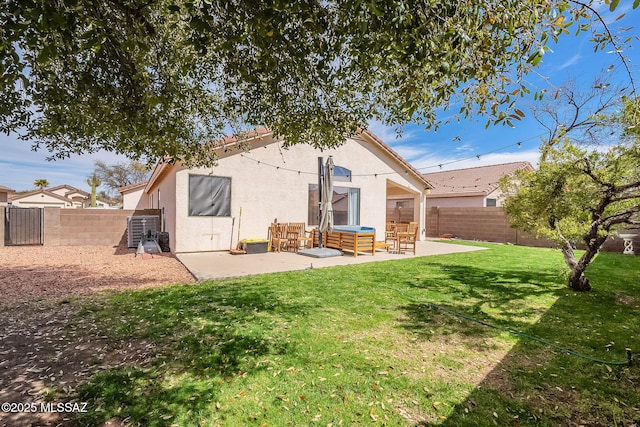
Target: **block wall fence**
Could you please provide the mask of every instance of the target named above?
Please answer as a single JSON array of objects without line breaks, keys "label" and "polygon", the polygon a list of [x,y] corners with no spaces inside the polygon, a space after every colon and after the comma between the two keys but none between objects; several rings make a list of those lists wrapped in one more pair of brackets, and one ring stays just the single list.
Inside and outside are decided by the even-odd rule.
[{"label": "block wall fence", "polygon": [[[461,239],[505,243],[510,243],[515,245],[541,247],[556,247],[555,243],[545,239],[541,239],[511,227],[508,216],[501,207],[460,208],[448,207],[433,207],[427,210],[426,219],[426,237],[435,238],[449,234]],[[600,250],[621,253],[623,249],[623,240],[617,237],[608,240]],[[640,255],[640,238],[634,239],[634,250],[636,255]]]},{"label": "block wall fence", "polygon": [[[116,246],[127,241],[127,216],[152,215],[161,216],[161,211],[157,209],[135,210],[100,209],[74,209],[44,208],[43,221],[43,246]],[[0,208],[2,219],[0,227],[0,236],[4,236],[4,208]],[[4,244],[4,239],[0,239],[0,244]]]}]

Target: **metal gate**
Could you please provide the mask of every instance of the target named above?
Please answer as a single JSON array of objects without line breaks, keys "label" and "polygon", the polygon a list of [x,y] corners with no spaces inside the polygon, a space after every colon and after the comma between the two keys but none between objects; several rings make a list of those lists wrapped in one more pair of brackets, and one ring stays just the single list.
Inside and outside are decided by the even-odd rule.
[{"label": "metal gate", "polygon": [[42,245],[43,241],[42,237],[43,233],[43,208],[21,208],[11,207],[5,209],[5,233],[4,238],[5,246],[24,245]]}]

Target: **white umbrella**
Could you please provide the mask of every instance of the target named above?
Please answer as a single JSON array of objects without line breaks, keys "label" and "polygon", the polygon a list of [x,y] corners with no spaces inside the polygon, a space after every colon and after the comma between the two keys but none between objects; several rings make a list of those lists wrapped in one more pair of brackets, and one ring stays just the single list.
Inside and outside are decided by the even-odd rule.
[{"label": "white umbrella", "polygon": [[334,165],[332,157],[329,155],[323,173],[322,187],[321,208],[321,215],[319,227],[320,234],[326,231],[332,232],[333,228],[333,210],[332,206],[333,188],[333,175]]}]

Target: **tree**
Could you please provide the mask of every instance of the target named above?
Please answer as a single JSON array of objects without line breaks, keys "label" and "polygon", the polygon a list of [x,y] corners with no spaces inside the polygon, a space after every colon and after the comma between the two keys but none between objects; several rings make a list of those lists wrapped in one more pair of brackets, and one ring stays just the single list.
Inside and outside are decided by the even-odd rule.
[{"label": "tree", "polygon": [[118,194],[118,188],[135,183],[147,180],[149,176],[149,168],[144,164],[134,161],[127,163],[118,163],[114,165],[108,165],[101,161],[95,161],[96,168],[94,174],[105,186],[113,196]]},{"label": "tree", "polygon": [[[522,77],[540,62],[549,42],[574,29],[579,33],[590,29],[590,20],[601,17],[588,0],[481,0],[464,2],[389,0],[337,0],[321,1],[281,0],[270,2],[251,0],[127,0],[65,1],[7,0],[0,4],[1,35],[0,42],[0,131],[13,132],[26,129],[21,136],[50,151],[53,158],[105,149],[137,158],[176,160],[202,165],[216,162],[212,150],[203,149],[202,144],[227,134],[265,125],[291,144],[303,143],[325,147],[338,145],[373,118],[398,127],[411,121],[430,127],[439,124],[436,111],[460,105],[459,115],[486,114],[491,122],[509,124],[523,116],[514,101],[530,91]],[[619,53],[629,41],[617,39],[606,29],[593,35],[597,50],[611,45]],[[610,4],[613,10],[620,1],[612,0]]]},{"label": "tree", "polygon": [[36,179],[34,182],[34,186],[41,190],[48,187],[49,185],[48,181],[45,179]]},{"label": "tree", "polygon": [[[623,99],[624,105],[622,111],[612,115],[594,114],[583,116],[582,109],[590,104],[573,92],[565,90],[559,99],[566,97],[573,108],[572,120],[568,122],[559,122],[557,112],[552,115],[554,126],[548,127],[551,138],[544,143],[539,170],[532,172],[518,172],[511,180],[505,179],[502,184],[504,190],[513,194],[506,200],[505,207],[515,227],[541,235],[558,242],[570,271],[568,279],[569,287],[577,291],[588,291],[592,287],[584,272],[602,245],[621,224],[639,225],[638,217],[640,210],[640,140],[637,129],[640,123],[637,111],[639,100]],[[605,146],[586,145],[599,129],[621,138]],[[578,242],[585,246],[585,253],[577,260],[573,247]],[[622,129],[621,133],[614,132],[616,123]],[[569,137],[576,132],[582,138],[574,139]],[[604,108],[600,108],[598,113],[603,113]]]},{"label": "tree", "polygon": [[91,190],[91,199],[90,206],[92,207],[96,207],[97,205],[96,201],[97,197],[97,187],[99,187],[102,183],[102,182],[98,177],[96,172],[94,172],[92,176],[88,178],[87,179],[87,184],[90,186]]}]

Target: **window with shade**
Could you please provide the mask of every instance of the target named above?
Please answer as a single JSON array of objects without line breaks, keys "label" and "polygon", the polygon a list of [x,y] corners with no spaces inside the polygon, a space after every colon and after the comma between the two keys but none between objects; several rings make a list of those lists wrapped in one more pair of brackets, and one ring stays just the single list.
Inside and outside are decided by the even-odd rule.
[{"label": "window with shade", "polygon": [[223,217],[231,215],[231,178],[205,175],[189,175],[189,216],[216,216]]},{"label": "window with shade", "polygon": [[[334,225],[360,225],[360,188],[355,188],[334,186],[332,200]],[[318,225],[319,205],[319,193],[317,184],[309,184],[308,211],[308,216],[307,223],[310,225]]]}]

